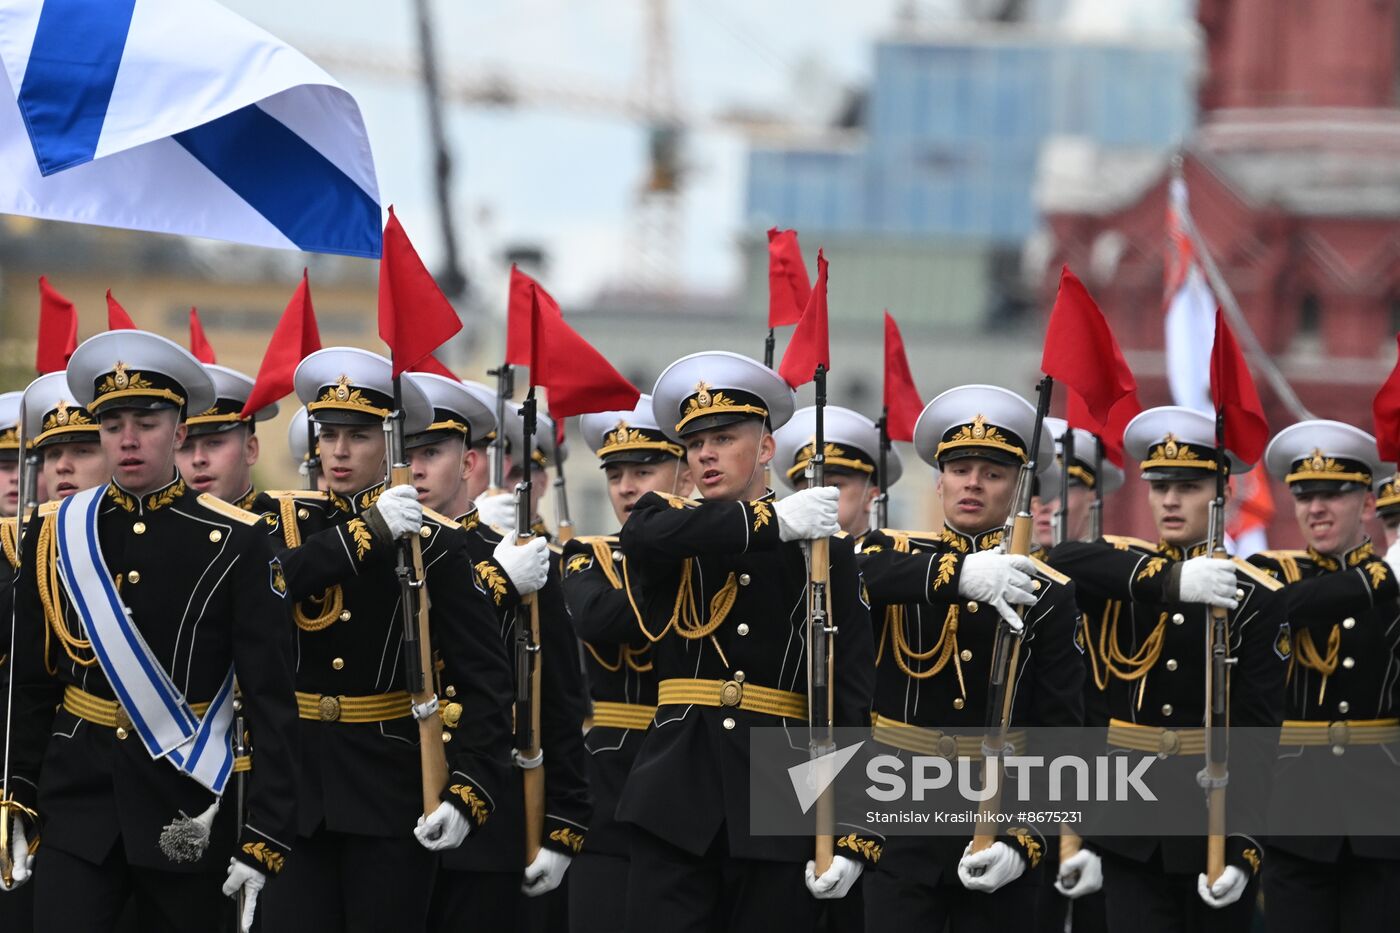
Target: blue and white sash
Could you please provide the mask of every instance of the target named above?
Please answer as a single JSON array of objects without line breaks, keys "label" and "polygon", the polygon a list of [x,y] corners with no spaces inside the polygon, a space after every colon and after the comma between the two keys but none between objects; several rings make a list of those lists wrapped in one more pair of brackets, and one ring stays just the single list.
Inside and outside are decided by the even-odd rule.
[{"label": "blue and white sash", "polygon": [[107,485],[73,494],[61,504],[56,518],[60,576],[102,669],[152,759],[166,758],[173,766],[217,794],[221,794],[233,769],[233,670],[232,666],[202,720],[196,715],[141,636],[122,601],[102,556],[98,536],[98,514]]}]

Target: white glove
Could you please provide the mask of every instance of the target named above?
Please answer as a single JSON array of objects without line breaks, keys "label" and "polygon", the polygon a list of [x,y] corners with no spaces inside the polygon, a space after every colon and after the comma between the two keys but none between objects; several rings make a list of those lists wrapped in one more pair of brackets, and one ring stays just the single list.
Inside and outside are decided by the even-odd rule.
[{"label": "white glove", "polygon": [[1233,904],[1241,898],[1249,879],[1239,867],[1228,865],[1213,885],[1208,885],[1205,873],[1198,874],[1198,894],[1205,903],[1214,908],[1221,908]]},{"label": "white glove", "polygon": [[544,586],[547,580],[549,567],[549,550],[544,538],[534,538],[522,545],[516,545],[510,536],[498,543],[493,552],[493,558],[510,579],[522,596],[536,592]]},{"label": "white glove", "polygon": [[1400,537],[1396,542],[1390,546],[1384,557],[1385,562],[1390,568],[1393,575],[1400,575]]},{"label": "white glove", "polygon": [[1019,878],[1025,869],[1025,862],[1005,842],[997,841],[978,853],[972,853],[970,842],[959,862],[957,873],[960,881],[965,888],[971,891],[990,893]]},{"label": "white glove", "polygon": [[484,493],[474,500],[480,519],[489,525],[505,530],[514,529],[516,522],[515,496],[511,493],[492,494]]},{"label": "white glove", "polygon": [[1028,556],[1004,554],[998,551],[983,551],[970,554],[964,559],[959,579],[959,593],[964,599],[990,603],[1016,633],[1022,630],[1023,622],[1011,606],[1016,605],[1033,605],[1037,599],[1033,577],[1034,565]]},{"label": "white glove", "polygon": [[235,897],[241,889],[244,894],[244,900],[240,926],[241,933],[249,933],[252,927],[259,893],[266,883],[266,874],[236,859],[231,858],[227,876],[222,889],[223,894],[228,897]]},{"label": "white glove", "polygon": [[1097,892],[1102,888],[1103,878],[1101,858],[1089,849],[1082,849],[1060,864],[1058,876],[1054,884],[1057,891],[1067,898],[1074,899]]},{"label": "white glove", "polygon": [[815,876],[815,862],[810,860],[806,863],[805,876],[806,886],[814,898],[821,900],[833,900],[845,897],[863,872],[864,866],[862,862],[839,855],[835,855],[828,869],[819,877]]},{"label": "white glove", "polygon": [[533,861],[525,870],[521,889],[527,896],[534,897],[547,893],[558,887],[573,857],[550,849],[541,849]]},{"label": "white glove", "polygon": [[11,819],[11,856],[13,864],[12,883],[9,887],[4,887],[0,882],[0,890],[12,891],[26,883],[32,876],[34,857],[30,852],[23,820],[15,813],[0,810],[0,819]]},{"label": "white glove", "polygon": [[423,507],[418,501],[418,494],[415,488],[407,484],[392,487],[383,491],[376,502],[375,507],[384,521],[393,537],[398,538],[417,534],[422,526],[423,514]]},{"label": "white glove", "polygon": [[436,852],[457,848],[467,837],[471,828],[470,822],[453,804],[443,802],[429,816],[419,816],[413,835],[425,849]]},{"label": "white glove", "polygon": [[814,539],[833,536],[840,531],[838,516],[839,489],[831,486],[798,491],[778,501],[774,505],[781,540],[785,542]]},{"label": "white glove", "polygon": [[1181,601],[1191,603],[1204,603],[1211,606],[1235,609],[1238,605],[1236,597],[1237,584],[1234,566],[1228,559],[1201,556],[1185,561],[1182,565],[1179,583]]}]

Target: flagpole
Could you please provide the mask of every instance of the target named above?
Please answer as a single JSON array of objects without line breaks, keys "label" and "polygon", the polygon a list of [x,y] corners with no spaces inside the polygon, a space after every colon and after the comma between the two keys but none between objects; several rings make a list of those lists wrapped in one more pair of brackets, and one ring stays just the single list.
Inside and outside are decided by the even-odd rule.
[{"label": "flagpole", "polygon": [[[1253,365],[1262,372],[1279,398],[1296,420],[1312,420],[1316,417],[1306,408],[1281,371],[1263,347],[1243,313],[1232,291],[1219,269],[1192,216],[1189,205],[1184,198],[1178,207],[1182,224],[1201,261],[1202,269],[1212,289],[1234,329],[1242,337],[1246,351]],[[1182,170],[1182,156],[1178,153],[1172,160],[1172,180],[1185,186]]]},{"label": "flagpole", "polygon": [[[808,643],[809,755],[812,760],[820,759],[834,751],[833,733],[835,628],[828,603],[829,565],[829,538],[819,538],[808,542]],[[813,451],[806,470],[809,488],[821,488],[824,484],[825,443],[824,436],[824,410],[826,403],[826,365],[818,363],[815,372],[815,425]],[[817,876],[824,874],[834,861],[834,802],[829,781],[816,804],[815,871]]]},{"label": "flagpole", "polygon": [[559,436],[565,430],[563,418],[556,428],[553,447],[556,476],[553,482],[555,493],[555,508],[558,521],[558,536],[560,545],[573,540],[574,534],[567,497],[566,482],[560,452]]}]

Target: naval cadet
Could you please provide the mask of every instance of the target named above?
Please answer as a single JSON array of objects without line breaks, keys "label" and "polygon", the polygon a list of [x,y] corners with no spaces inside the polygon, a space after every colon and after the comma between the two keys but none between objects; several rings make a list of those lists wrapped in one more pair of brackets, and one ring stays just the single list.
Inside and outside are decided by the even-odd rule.
[{"label": "naval cadet", "polygon": [[1386,464],[1375,482],[1376,512],[1383,528],[1385,547],[1388,552],[1400,538],[1400,475],[1395,472],[1393,465]]},{"label": "naval cadet", "polygon": [[[838,519],[842,531],[858,542],[874,524],[874,504],[902,476],[902,462],[897,450],[892,448],[886,453],[885,476],[879,476],[880,431],[873,421],[850,409],[830,405],[823,407],[824,459],[823,474],[825,485],[839,489]],[[808,488],[806,471],[814,453],[815,407],[797,409],[789,422],[774,432],[775,451],[774,459],[781,481],[791,490]]]},{"label": "naval cadet", "polygon": [[[593,716],[585,738],[595,813],[585,845],[573,864],[569,888],[570,928],[574,933],[604,933],[625,929],[630,841],[630,828],[616,819],[617,802],[656,711],[657,681],[649,643],[641,636],[633,606],[637,598],[625,581],[628,575],[617,534],[578,537],[564,545],[563,586],[574,628],[585,649],[584,662]],[[653,412],[651,396],[642,394],[633,410],[587,414],[580,418],[580,437],[598,457],[618,527],[623,527],[640,498],[650,492],[688,498],[695,489],[683,447],[660,430]]]},{"label": "naval cadet", "polygon": [[[649,492],[637,500],[620,534],[630,585],[638,598],[640,633],[650,642],[658,686],[658,711],[622,791],[616,816],[633,826],[627,912],[628,929],[745,931],[811,927],[818,913],[818,901],[844,897],[867,866],[879,862],[882,840],[852,824],[837,824],[833,864],[817,877],[811,838],[755,835],[750,827],[750,730],[765,726],[807,733],[807,565],[802,542],[837,534],[838,489],[803,490],[776,502],[763,475],[775,452],[772,431],[786,423],[794,410],[793,393],[774,371],[739,354],[716,351],[687,356],[664,370],[653,391],[654,416],[668,438],[684,446],[702,501]],[[831,541],[829,597],[835,625],[832,717],[836,726],[867,726],[873,685],[873,644],[851,542],[842,536]]]},{"label": "naval cadet", "polygon": [[[1062,575],[1030,557],[1002,553],[1004,526],[1012,510],[1019,471],[1029,458],[1036,413],[1032,405],[1014,392],[994,386],[970,385],[947,390],[928,404],[916,424],[913,443],[922,460],[939,471],[936,489],[944,510],[944,528],[934,531],[876,530],[864,539],[860,559],[879,629],[873,738],[901,754],[959,756],[979,760],[986,727],[994,642],[1000,616],[1023,633],[1011,709],[1014,726],[1078,726],[1082,717],[1082,672],[1074,646],[1075,614],[1073,589]],[[879,872],[869,879],[866,890],[866,928],[992,930],[1030,921],[1046,842],[1035,826],[1011,823],[986,850],[973,854],[966,836],[892,836]],[[1009,739],[1024,754],[1026,735],[1018,730]],[[1053,441],[1042,426],[1040,449],[1049,452]],[[1037,458],[1042,472],[1052,458]],[[1011,607],[1025,607],[1022,618]]]},{"label": "naval cadet", "polygon": [[[20,452],[19,421],[21,392],[0,393],[0,557],[0,623],[7,631],[12,619],[13,585],[19,562],[19,525],[17,517],[20,506]],[[0,899],[0,928],[28,932],[32,927],[32,888],[25,887]],[[6,711],[8,707],[8,644],[0,654],[0,743],[4,743]]]},{"label": "naval cadet", "polygon": [[[1211,607],[1227,608],[1229,640],[1228,722],[1231,727],[1274,729],[1280,724],[1288,639],[1284,605],[1275,595],[1282,585],[1267,573],[1243,561],[1212,557],[1208,531],[1218,469],[1214,418],[1187,408],[1168,406],[1142,411],[1125,429],[1125,452],[1139,462],[1159,541],[1109,536],[1095,542],[1069,541],[1053,549],[1049,562],[1073,578],[1086,619],[1078,640],[1106,703],[1110,754],[1155,754],[1153,792],[1205,829],[1204,795],[1197,777],[1205,747],[1207,653],[1205,649]],[[1073,898],[1103,887],[1109,929],[1132,929],[1150,933],[1191,929],[1231,931],[1248,930],[1265,849],[1256,834],[1264,821],[1273,751],[1265,742],[1240,742],[1231,748],[1229,767],[1232,794],[1228,798],[1224,872],[1212,885],[1205,876],[1207,841],[1203,835],[1117,835],[1111,825],[1090,823],[1084,850],[1060,868],[1060,891]],[[1235,473],[1248,467],[1229,451],[1221,468]]]},{"label": "naval cadet", "polygon": [[[76,348],[66,373],[72,406],[60,398],[35,438],[44,449],[59,441],[50,431],[96,417],[111,481],[74,493],[28,525],[16,598],[18,626],[10,741],[12,789],[22,815],[12,826],[16,854],[23,854],[25,836],[42,830],[43,844],[33,862],[36,931],[108,931],[130,899],[141,930],[222,930],[234,917],[220,893],[243,896],[242,927],[250,926],[261,888],[288,860],[294,828],[296,735],[289,643],[277,623],[285,606],[274,583],[267,540],[257,516],[188,487],[175,467],[175,450],[184,435],[182,414],[211,406],[214,386],[196,359],[173,342],[141,330],[100,333]],[[242,686],[244,715],[257,738],[256,761],[242,806],[220,801],[230,776],[250,763],[234,759],[232,731],[234,676]],[[23,855],[14,866],[17,883],[30,874],[30,859]]]},{"label": "naval cadet", "polygon": [[17,392],[0,393],[0,518],[11,518],[17,516],[20,505],[20,490],[19,486],[20,460],[19,418],[21,393]]},{"label": "naval cadet", "polygon": [[255,426],[274,418],[280,410],[276,402],[265,406],[249,416],[243,416],[242,411],[254,387],[253,379],[231,368],[206,363],[206,369],[215,385],[216,401],[209,409],[186,417],[186,437],[177,453],[177,463],[188,484],[198,492],[205,492],[245,509],[252,509],[257,495],[252,483],[252,470],[261,452]]},{"label": "naval cadet", "polygon": [[[1358,428],[1334,421],[1310,420],[1286,428],[1271,441],[1264,458],[1269,474],[1287,485],[1306,551],[1266,551],[1250,559],[1286,584],[1280,596],[1287,605],[1291,636],[1291,659],[1270,813],[1269,864],[1263,883],[1269,931],[1342,931],[1385,928],[1400,914],[1400,837],[1377,834],[1375,810],[1392,807],[1400,770],[1394,751],[1400,746],[1400,607],[1395,575],[1364,531],[1376,508],[1372,485],[1382,470],[1374,438]],[[1326,825],[1329,835],[1290,834],[1289,822],[1305,814],[1312,825]],[[1361,807],[1339,806],[1345,800],[1366,801]]]},{"label": "naval cadet", "polygon": [[[306,356],[294,375],[297,395],[317,424],[328,491],[264,492],[257,502],[276,545],[272,582],[287,595],[293,621],[282,631],[296,646],[296,703],[302,743],[301,792],[297,801],[297,857],[267,893],[263,930],[426,931],[439,851],[457,846],[489,821],[502,787],[492,786],[494,735],[507,726],[498,699],[487,688],[457,691],[458,719],[481,727],[452,732],[444,745],[450,777],[431,813],[423,813],[419,721],[448,712],[435,702],[414,704],[406,688],[401,597],[395,570],[399,538],[419,536],[428,598],[432,646],[450,672],[470,671],[499,655],[484,594],[475,587],[470,562],[450,541],[445,524],[425,514],[412,485],[386,487],[386,422],[396,406],[389,359],[354,348],[326,348]],[[400,387],[405,431],[411,435],[432,424],[432,405],[415,382],[405,379]]]},{"label": "naval cadet", "polygon": [[[1099,440],[1093,433],[1081,428],[1073,428],[1073,454],[1070,462],[1066,465],[1064,437],[1071,429],[1063,419],[1047,417],[1045,423],[1056,440],[1054,469],[1039,479],[1037,497],[1040,503],[1035,510],[1035,538],[1038,546],[1046,551],[1061,541],[1077,541],[1089,539],[1090,519],[1096,495],[1101,491],[1105,497],[1121,488],[1125,478],[1122,469],[1103,457],[1096,464],[1093,452]],[[1062,509],[1064,513],[1063,529],[1057,531],[1056,525]],[[1061,503],[1061,497],[1067,488],[1067,503]]]}]

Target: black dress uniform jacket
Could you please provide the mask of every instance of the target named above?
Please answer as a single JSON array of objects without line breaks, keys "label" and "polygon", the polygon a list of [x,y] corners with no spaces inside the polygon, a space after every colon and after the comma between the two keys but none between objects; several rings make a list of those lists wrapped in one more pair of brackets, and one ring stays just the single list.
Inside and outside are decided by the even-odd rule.
[{"label": "black dress uniform jacket", "polygon": [[23,567],[16,591],[18,621],[11,745],[12,785],[17,799],[39,811],[44,844],[99,865],[120,838],[128,864],[174,872],[208,872],[223,865],[231,853],[269,875],[279,872],[294,838],[297,742],[289,642],[284,624],[284,602],[272,583],[269,546],[256,516],[191,489],[178,479],[141,498],[109,484],[97,518],[100,549],[142,639],[191,704],[212,700],[233,664],[255,750],[246,799],[246,818],[235,847],[232,800],[220,808],[209,846],[196,862],[173,864],[157,847],[162,828],[180,813],[201,814],[214,800],[209,791],[164,761],[153,760],[138,738],[80,719],[60,705],[65,687],[75,687],[106,701],[115,694],[90,649],[66,648],[46,615],[40,594],[59,613],[67,634],[80,639],[84,632],[62,586],[51,586],[47,573],[36,578],[37,560],[52,567],[56,508],[26,527]]},{"label": "black dress uniform jacket", "polygon": [[[561,588],[556,561],[551,561],[550,578],[538,594],[540,620],[541,706],[540,740],[544,753],[546,812],[541,845],[571,856],[580,852],[587,834],[592,807],[584,760],[582,724],[587,712],[577,650]],[[457,519],[461,527],[454,535],[488,594],[493,611],[492,630],[501,649],[513,659],[516,624],[530,624],[517,590],[491,556],[502,535],[481,521],[474,510]],[[523,784],[518,770],[513,767],[499,814],[476,841],[444,854],[443,867],[453,871],[519,871],[525,866]],[[514,665],[504,698],[508,705],[514,701]]]},{"label": "black dress uniform jacket", "polygon": [[[806,562],[801,544],[780,540],[771,494],[754,501],[694,501],[652,492],[638,500],[620,536],[646,637],[654,640],[653,663],[660,684],[671,678],[732,681],[806,694]],[[726,834],[729,857],[803,863],[812,856],[811,838],[750,835],[750,727],[783,726],[791,731],[794,747],[807,748],[807,722],[731,707],[661,705],[623,791],[617,816],[693,856],[703,856],[722,829]],[[867,727],[874,686],[873,641],[851,540],[839,536],[830,540],[830,599],[836,627],[833,721],[837,727]],[[709,609],[723,590],[734,600],[727,615],[707,638],[687,638],[672,623],[680,590],[687,575],[704,624],[711,624]],[[879,861],[882,842],[858,826],[838,825],[836,854],[873,864]]]},{"label": "black dress uniform jacket", "polygon": [[[1153,662],[1136,681],[1111,676],[1104,695],[1110,717],[1125,722],[1174,730],[1202,728],[1205,721],[1205,646],[1210,607],[1178,601],[1180,566],[1185,559],[1208,554],[1204,543],[1185,549],[1163,543],[1111,536],[1096,542],[1068,542],[1053,548],[1048,562],[1074,579],[1086,618],[1079,637],[1093,670],[1103,671],[1107,654],[1118,669],[1125,669],[1120,659],[1138,657],[1157,631],[1161,649],[1147,654]],[[1239,607],[1229,612],[1230,656],[1237,659],[1230,672],[1228,717],[1230,726],[1274,728],[1281,722],[1283,687],[1289,635],[1283,602],[1276,595],[1282,584],[1246,562],[1235,560]],[[1195,874],[1205,868],[1205,842],[1200,836],[1098,836],[1091,840],[1094,846],[1143,863],[1159,852],[1165,872]],[[1265,851],[1257,838],[1232,831],[1230,827],[1263,825],[1268,793],[1237,793],[1228,795],[1226,861],[1240,868],[1248,878],[1258,873]],[[1272,750],[1256,741],[1233,748],[1229,763],[1232,783],[1267,789],[1272,768]],[[1197,755],[1173,755],[1153,768],[1168,775],[1169,785],[1191,800],[1204,800],[1196,778],[1203,760]]]},{"label": "black dress uniform jacket", "polygon": [[[969,536],[946,526],[941,532],[873,531],[862,542],[860,560],[877,628],[877,681],[874,710],[882,718],[935,730],[981,735],[986,729],[991,658],[1000,618],[994,607],[959,598],[963,562],[969,554],[999,548],[1003,535],[1000,529]],[[1026,627],[1019,655],[1012,714],[1013,727],[1073,727],[1083,724],[1083,669],[1075,644],[1077,613],[1073,583],[1050,567],[1037,562],[1038,599],[1023,613]],[[917,862],[889,868],[933,882],[941,873],[954,873],[968,839],[940,835],[923,840]],[[1007,826],[1003,840],[1033,868],[1045,853],[1045,840],[1034,826]]]},{"label": "black dress uniform jacket", "polygon": [[[584,666],[592,702],[656,707],[657,681],[649,644],[641,635],[629,593],[624,582],[624,561],[617,536],[575,538],[563,547],[563,585],[575,631],[584,644]],[[633,729],[595,722],[585,737],[595,812],[584,851],[627,857],[630,845],[625,826],[616,822],[616,809],[626,780],[645,737],[646,725]]]},{"label": "black dress uniform jacket", "polygon": [[[395,567],[397,546],[373,508],[383,487],[375,486],[349,498],[322,492],[265,493],[258,503],[273,539],[281,545],[273,565],[284,581],[287,598],[302,610],[294,635],[297,691],[331,697],[363,697],[405,690],[403,626]],[[472,824],[472,837],[489,820],[506,790],[509,735],[509,662],[494,636],[493,614],[462,550],[452,544],[453,524],[428,512],[422,525],[421,547],[429,600],[432,645],[453,695],[439,695],[440,709],[448,723],[446,748],[450,777],[441,799],[457,807]],[[379,722],[359,723],[302,719],[302,776],[298,812],[299,833],[309,836],[321,825],[336,833],[405,838],[423,810],[418,725],[405,708],[405,715]],[[309,625],[303,620],[319,618],[336,599],[342,607],[339,614]],[[295,523],[295,535],[288,536],[287,523]]]},{"label": "black dress uniform jacket", "polygon": [[[1285,696],[1285,719],[1329,723],[1348,720],[1392,719],[1400,715],[1400,592],[1393,573],[1368,540],[1337,558],[1309,551],[1270,551],[1252,556],[1249,560],[1286,584],[1280,595],[1287,605],[1291,634],[1291,649]],[[1308,787],[1308,782],[1324,776],[1333,786],[1365,791],[1371,800],[1393,800],[1394,789],[1400,785],[1400,749],[1393,745],[1348,745],[1339,757],[1330,746],[1282,746],[1275,772],[1274,813],[1281,820],[1287,817],[1278,808],[1303,805],[1315,813],[1329,808],[1334,800]],[[1364,825],[1349,825],[1345,814],[1335,811],[1327,820],[1340,831],[1334,836],[1270,836],[1270,846],[1315,861],[1336,862],[1344,844],[1361,857],[1400,859],[1400,837],[1348,834],[1347,829],[1364,829]]]}]

